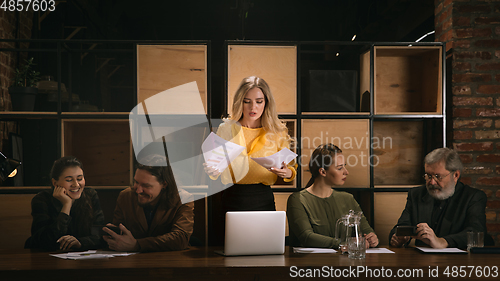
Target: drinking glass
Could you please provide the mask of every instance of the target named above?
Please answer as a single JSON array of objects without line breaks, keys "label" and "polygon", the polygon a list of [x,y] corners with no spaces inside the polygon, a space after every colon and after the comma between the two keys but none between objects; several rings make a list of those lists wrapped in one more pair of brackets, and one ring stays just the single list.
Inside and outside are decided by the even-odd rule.
[{"label": "drinking glass", "polygon": [[348,246],[348,257],[352,259],[364,259],[366,255],[366,239],[363,237],[349,237],[347,238]]},{"label": "drinking glass", "polygon": [[470,251],[470,248],[475,247],[484,247],[484,233],[482,232],[472,231],[468,231],[467,234],[467,250]]}]

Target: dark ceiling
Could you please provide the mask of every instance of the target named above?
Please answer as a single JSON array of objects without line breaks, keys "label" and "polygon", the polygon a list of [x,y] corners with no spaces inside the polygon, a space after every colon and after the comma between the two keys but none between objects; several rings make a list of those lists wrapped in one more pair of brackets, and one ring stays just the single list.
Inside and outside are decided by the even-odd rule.
[{"label": "dark ceiling", "polygon": [[[220,116],[223,112],[225,85],[225,66],[224,40],[309,41],[350,41],[353,35],[357,35],[356,41],[373,42],[412,42],[434,29],[434,0],[211,0],[188,0],[184,1],[154,0],[60,0],[54,12],[40,16],[39,25],[33,28],[33,39],[144,40],[211,40],[210,61],[210,74],[212,109],[213,116]],[[125,53],[110,54],[97,51],[93,55],[74,58],[73,66],[77,65],[91,75],[85,78],[78,72],[73,71],[72,89],[84,99],[102,108],[112,108],[111,111],[129,111],[127,102],[116,103],[123,100],[103,91],[103,85],[121,98],[126,92],[133,96],[133,58]],[[356,69],[351,65],[359,65],[359,48],[343,49],[343,56],[324,62],[323,56],[318,61],[308,56],[301,56],[302,70],[331,68],[334,61],[335,69]],[[44,72],[56,76],[55,59],[43,54],[36,58]],[[62,81],[68,84],[69,76],[62,70]],[[435,41],[432,34],[422,41]],[[95,49],[109,47],[102,44]],[[91,79],[102,82],[90,83]]]},{"label": "dark ceiling", "polygon": [[[40,29],[34,29],[33,38],[46,39],[65,39],[69,37],[74,39],[143,40],[210,40],[214,41],[235,40],[324,41],[349,41],[355,33],[358,41],[413,41],[430,31],[434,30],[434,0],[311,0],[307,1],[293,0],[191,0],[181,1],[157,0],[68,0],[56,6],[56,11],[49,14],[40,22]],[[434,41],[432,36],[423,41]]]}]

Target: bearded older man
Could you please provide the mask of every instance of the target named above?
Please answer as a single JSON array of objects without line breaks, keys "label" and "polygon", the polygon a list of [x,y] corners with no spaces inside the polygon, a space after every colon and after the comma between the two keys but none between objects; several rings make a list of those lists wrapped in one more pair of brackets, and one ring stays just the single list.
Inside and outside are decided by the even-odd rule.
[{"label": "bearded older man", "polygon": [[415,245],[420,246],[429,246],[433,248],[445,248],[450,247],[467,248],[467,231],[474,231],[486,232],[486,223],[485,210],[487,198],[484,192],[464,184],[459,181],[463,165],[457,152],[447,148],[440,148],[432,151],[424,159],[425,172],[424,177],[427,185],[411,189],[408,193],[406,206],[401,215],[396,226],[391,230],[389,237],[391,246],[398,247],[408,244],[412,237],[408,236],[395,236],[397,226],[416,226]]}]

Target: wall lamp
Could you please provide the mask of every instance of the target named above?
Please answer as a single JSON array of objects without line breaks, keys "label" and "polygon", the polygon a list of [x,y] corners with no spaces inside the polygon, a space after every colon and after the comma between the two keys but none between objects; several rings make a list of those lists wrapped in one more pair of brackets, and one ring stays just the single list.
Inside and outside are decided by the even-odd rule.
[{"label": "wall lamp", "polygon": [[0,177],[1,181],[5,181],[8,177],[14,177],[17,173],[17,168],[21,163],[20,161],[12,159],[7,158],[5,155],[0,152]]}]

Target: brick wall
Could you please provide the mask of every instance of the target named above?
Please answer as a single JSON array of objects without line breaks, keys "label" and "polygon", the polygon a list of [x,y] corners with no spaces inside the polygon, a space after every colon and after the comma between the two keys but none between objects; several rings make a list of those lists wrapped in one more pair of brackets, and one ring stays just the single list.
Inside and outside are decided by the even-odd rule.
[{"label": "brick wall", "polygon": [[[13,12],[5,11],[0,9],[0,39],[27,39],[31,38],[31,32],[33,24],[33,12]],[[10,96],[8,92],[8,87],[10,86],[14,71],[17,66],[17,55],[13,52],[0,52],[0,111],[7,111],[12,110]],[[15,132],[16,128],[15,122],[0,122],[0,151],[6,151],[8,145],[7,141],[9,132]],[[4,42],[0,42],[0,46],[3,48],[9,48],[20,47],[27,48],[28,46],[26,42],[23,46],[16,46],[12,43]],[[22,56],[20,59],[23,60]]]},{"label": "brick wall", "polygon": [[459,152],[466,167],[462,176],[462,181],[482,190],[487,194],[488,200],[486,214],[488,232],[493,235],[498,246],[500,239],[500,73],[500,0],[435,0],[435,19],[436,41],[446,42],[448,59],[451,70],[447,82],[451,84],[448,94],[452,106],[447,115],[452,119],[452,146]]}]

